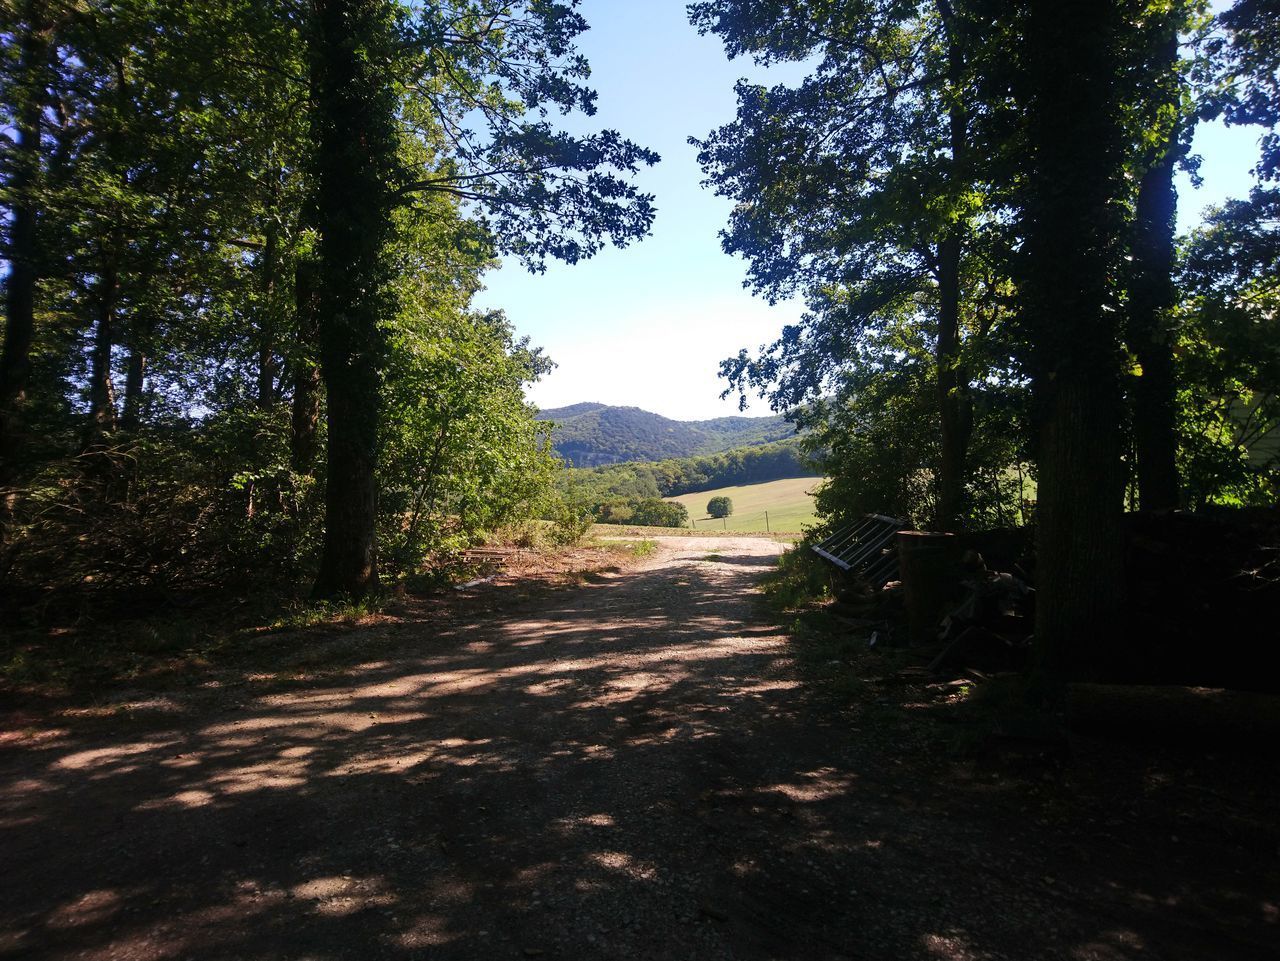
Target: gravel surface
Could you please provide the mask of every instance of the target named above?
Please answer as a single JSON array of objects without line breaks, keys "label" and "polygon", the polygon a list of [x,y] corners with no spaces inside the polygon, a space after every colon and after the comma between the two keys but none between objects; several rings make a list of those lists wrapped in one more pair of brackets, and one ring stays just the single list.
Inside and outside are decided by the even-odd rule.
[{"label": "gravel surface", "polygon": [[283,683],[210,681],[216,691],[148,691],[95,708],[27,718],[0,741],[0,956],[35,959],[315,959],[867,959],[922,958],[1207,959],[1280,957],[1280,894],[1275,851],[1147,829],[1125,812],[1099,822],[1076,812],[1057,821],[1023,780],[929,758],[910,725],[876,724],[880,713],[803,685],[784,634],[761,620],[752,587],[782,547],[768,538],[671,538],[637,564],[530,595],[511,577],[475,588],[469,617],[427,613],[370,648],[373,659]]}]

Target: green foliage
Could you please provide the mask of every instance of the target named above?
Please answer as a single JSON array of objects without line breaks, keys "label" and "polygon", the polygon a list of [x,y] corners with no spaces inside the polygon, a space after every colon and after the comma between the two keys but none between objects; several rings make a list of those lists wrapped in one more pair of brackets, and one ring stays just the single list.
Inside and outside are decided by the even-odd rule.
[{"label": "green foliage", "polygon": [[562,546],[579,544],[585,536],[594,522],[594,516],[590,511],[580,507],[574,507],[560,497],[556,497],[551,508],[545,515],[552,525],[551,542]]},{"label": "green foliage", "polygon": [[[769,87],[739,83],[737,118],[696,143],[710,186],[736,203],[723,239],[724,250],[747,258],[749,285],[770,300],[802,293],[810,309],[755,355],[745,350],[721,363],[721,373],[744,402],[749,391],[768,398],[776,411],[821,404],[847,413],[864,404],[862,419],[876,419],[874,400],[861,398],[878,372],[903,367],[905,335],[915,368],[874,391],[898,394],[909,382],[919,395],[897,406],[912,409],[911,441],[899,437],[880,462],[894,473],[876,486],[897,488],[895,502],[930,511],[926,521],[947,527],[977,523],[981,508],[966,497],[974,470],[993,472],[1008,465],[973,460],[973,422],[991,384],[1013,384],[1011,344],[1001,336],[1012,291],[1005,262],[1016,243],[1005,215],[1008,191],[996,169],[979,166],[980,119],[997,113],[982,102],[981,80],[1000,34],[974,4],[824,4],[736,2],[692,4],[694,25],[721,38],[731,56],[748,55],[761,62],[805,61],[812,69],[798,84]],[[867,499],[858,489],[874,470],[860,470],[843,484],[846,493]],[[829,459],[825,472],[838,482],[849,458]],[[867,438],[836,438],[831,420],[823,438],[866,448]],[[793,415],[799,425],[817,424],[820,414]],[[902,495],[926,484],[930,497]]]},{"label": "green foliage", "polygon": [[1280,497],[1280,281],[1280,190],[1258,188],[1245,200],[1231,202],[1207,216],[1204,225],[1191,236],[1184,252],[1184,284],[1192,295],[1183,305],[1177,356],[1180,385],[1180,462],[1189,503],[1194,507],[1212,503],[1258,506],[1274,505]]},{"label": "green foliage", "polygon": [[294,474],[287,465],[286,437],[278,424],[251,412],[218,416],[199,423],[174,423],[121,445],[50,462],[31,477],[12,529],[12,540],[1,562],[15,588],[51,593],[87,589],[91,594],[141,588],[162,592],[221,585],[236,589],[264,586],[304,576],[319,544],[318,493],[314,479]]},{"label": "green foliage", "polygon": [[687,526],[689,519],[687,508],[680,504],[664,501],[659,498],[630,498],[613,500],[600,504],[594,511],[595,523],[678,528]]},{"label": "green foliage", "polygon": [[[471,0],[412,7],[383,0],[336,0],[308,5],[213,0],[199,4],[87,2],[79,5],[7,4],[0,11],[0,31],[7,39],[0,79],[0,125],[27,133],[1,139],[4,203],[40,225],[38,250],[23,259],[35,269],[34,343],[6,339],[0,402],[0,573],[31,592],[103,585],[205,586],[277,580],[295,585],[316,570],[328,505],[326,558],[347,551],[347,570],[325,579],[332,592],[348,592],[353,565],[373,580],[378,560],[393,578],[414,576],[426,559],[453,551],[516,519],[552,512],[558,540],[580,538],[588,512],[556,500],[548,429],[524,402],[523,389],[551,365],[496,312],[477,314],[470,302],[499,252],[539,269],[548,257],[573,262],[645,235],[654,210],[631,176],[658,157],[612,131],[569,134],[552,126],[549,115],[595,112],[586,63],[573,46],[586,24],[569,3],[515,3],[496,10]],[[328,440],[329,464],[314,463]]]},{"label": "green foliage", "polygon": [[724,518],[733,514],[733,502],[728,496],[716,496],[709,500],[706,507],[706,512],[710,517],[717,518]]},{"label": "green foliage", "polygon": [[780,555],[777,565],[764,580],[762,587],[772,607],[779,612],[795,612],[818,602],[829,600],[833,596],[840,575],[837,569],[814,554],[808,541],[802,541]]},{"label": "green foliage", "polygon": [[1221,115],[1228,124],[1251,124],[1263,127],[1262,156],[1257,172],[1262,181],[1280,180],[1280,86],[1280,5],[1274,0],[1239,0],[1217,18],[1220,30],[1210,42],[1210,50],[1217,73],[1218,84],[1206,102],[1209,115]]},{"label": "green foliage", "polygon": [[[831,398],[813,404],[802,418],[813,459],[823,467],[827,482],[816,494],[819,516],[837,521],[875,512],[906,518],[923,527],[936,515],[940,451],[936,404],[931,395],[934,361],[923,334],[905,324],[868,340]],[[1021,512],[1022,488],[1015,465],[1026,462],[1025,433],[1021,426],[1029,401],[1022,385],[989,383],[975,389],[974,417],[965,483],[966,527],[1004,526],[1025,520]]]},{"label": "green foliage", "polygon": [[657,548],[657,542],[649,539],[642,539],[642,540],[631,542],[631,552],[636,557],[645,557],[651,555]]}]

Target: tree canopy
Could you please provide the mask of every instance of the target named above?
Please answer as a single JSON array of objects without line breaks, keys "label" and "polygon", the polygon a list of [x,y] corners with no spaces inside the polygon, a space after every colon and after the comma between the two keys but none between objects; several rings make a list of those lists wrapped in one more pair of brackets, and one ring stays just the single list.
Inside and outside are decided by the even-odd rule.
[{"label": "tree canopy", "polygon": [[[317,595],[358,597],[377,588],[380,565],[401,577],[436,549],[462,545],[506,519],[540,513],[552,492],[555,459],[522,389],[551,365],[498,314],[471,308],[483,272],[505,253],[540,271],[550,258],[573,263],[647,234],[655,209],[632,176],[658,156],[611,130],[569,134],[554,118],[595,113],[595,97],[574,40],[587,26],[573,2],[397,4],[388,0],[190,4],[23,1],[3,5],[3,141],[6,283],[5,344],[0,364],[0,475],[6,572],[35,587],[52,578],[77,542],[79,554],[62,575],[71,580],[112,560],[121,581],[317,574]],[[175,505],[163,522],[139,517],[156,496]],[[76,525],[91,521],[114,538],[79,537]]]}]

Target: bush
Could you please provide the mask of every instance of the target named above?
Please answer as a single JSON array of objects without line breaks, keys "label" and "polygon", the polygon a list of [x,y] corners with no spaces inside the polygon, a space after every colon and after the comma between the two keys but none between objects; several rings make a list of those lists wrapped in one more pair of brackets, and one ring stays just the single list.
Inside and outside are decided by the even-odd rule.
[{"label": "bush", "polygon": [[631,524],[639,526],[682,527],[688,523],[688,510],[680,503],[663,501],[659,498],[633,498],[629,499],[615,499],[596,506],[594,513],[596,521],[603,524]]},{"label": "bush", "polygon": [[731,499],[726,496],[718,496],[710,499],[707,505],[706,511],[711,517],[718,518],[724,518],[730,516],[733,512],[733,505]]},{"label": "bush", "polygon": [[688,512],[684,505],[674,502],[667,502],[660,499],[643,499],[636,505],[632,518],[632,523],[644,526],[671,527],[684,527],[688,522]]}]

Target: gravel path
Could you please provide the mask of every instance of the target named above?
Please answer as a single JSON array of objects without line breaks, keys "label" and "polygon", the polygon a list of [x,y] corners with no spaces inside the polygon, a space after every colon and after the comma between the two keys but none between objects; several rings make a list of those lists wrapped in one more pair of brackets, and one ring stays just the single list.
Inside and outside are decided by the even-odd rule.
[{"label": "gravel path", "polygon": [[154,695],[103,718],[61,718],[8,734],[0,758],[0,957],[30,958],[372,961],[376,959],[546,959],[1275,958],[1278,906],[1256,896],[1258,878],[1235,880],[1230,866],[1203,874],[1194,898],[1162,869],[1162,853],[1096,841],[1010,814],[998,783],[946,784],[902,761],[909,746],[861,736],[858,720],[802,688],[778,628],[759,622],[751,587],[781,548],[767,538],[668,538],[636,569],[591,577],[583,586],[508,601],[502,585],[477,588],[493,611],[485,619],[420,621],[368,663],[300,684],[209,699]]}]

